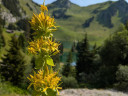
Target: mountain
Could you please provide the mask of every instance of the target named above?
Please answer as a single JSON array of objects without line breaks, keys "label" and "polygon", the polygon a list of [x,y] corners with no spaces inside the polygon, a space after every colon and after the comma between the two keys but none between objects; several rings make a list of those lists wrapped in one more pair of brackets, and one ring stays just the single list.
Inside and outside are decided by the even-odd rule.
[{"label": "mountain", "polygon": [[6,21],[10,23],[16,22],[17,21],[22,18],[31,17],[33,13],[39,13],[39,10],[40,6],[32,1],[33,0],[0,0],[1,4],[1,14],[3,18],[5,18]]},{"label": "mountain", "polygon": [[115,2],[111,1],[106,2],[93,5],[85,7],[81,7],[75,4],[74,4],[68,0],[57,0],[57,1],[53,3],[48,5],[48,7],[51,13],[56,19],[57,25],[61,26],[60,27],[59,29],[55,34],[55,36],[60,39],[73,40],[81,40],[84,36],[85,33],[88,33],[89,41],[90,39],[92,45],[93,44],[96,42],[99,45],[103,43],[103,42],[107,37],[118,29],[121,24],[122,23],[126,23],[126,22],[128,19],[128,3],[124,0],[119,0]]},{"label": "mountain", "polygon": [[[98,18],[97,18],[100,24],[101,24],[107,27],[111,27],[109,28],[113,27],[112,20],[111,18],[116,15],[117,15],[117,11],[118,13],[118,17],[120,17],[120,21],[123,23],[125,23],[125,22],[128,18],[127,19],[128,14],[128,10],[126,9],[128,9],[128,5],[126,1],[124,0],[119,0],[119,1],[112,4],[105,10],[101,11],[98,15]],[[102,21],[101,19],[102,17]]]},{"label": "mountain", "polygon": [[[54,32],[54,36],[59,40],[63,41],[67,40],[70,41],[79,40],[83,39],[85,33],[88,33],[88,37],[92,45],[93,44],[96,42],[99,45],[103,43],[103,39],[104,40],[111,34],[117,30],[121,23],[125,23],[128,19],[128,3],[124,0],[119,0],[115,2],[111,1],[106,2],[93,5],[85,7],[81,7],[75,4],[74,4],[68,0],[58,0],[48,5],[47,6],[52,17],[53,15],[56,21],[56,25],[60,26],[57,32]],[[39,8],[40,6],[32,1],[33,0],[0,0],[2,9],[1,15],[2,13],[3,18],[5,18],[7,22],[12,23],[10,22],[15,22],[23,18],[29,18],[31,17],[33,13],[39,13],[40,9]]]}]

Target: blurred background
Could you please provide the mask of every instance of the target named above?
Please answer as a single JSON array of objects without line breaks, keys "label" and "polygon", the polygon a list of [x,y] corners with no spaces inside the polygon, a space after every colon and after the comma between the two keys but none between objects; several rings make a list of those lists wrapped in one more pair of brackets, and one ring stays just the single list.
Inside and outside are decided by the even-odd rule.
[{"label": "blurred background", "polygon": [[[48,8],[50,15],[55,18],[56,25],[59,26],[57,31],[53,32],[55,40],[60,43],[59,49],[60,53],[53,57],[52,57],[56,65],[54,69],[55,71],[59,70],[59,74],[62,78],[62,82],[61,86],[65,89],[70,88],[75,90],[80,88],[87,89],[92,89],[96,88],[97,90],[102,89],[111,89],[124,92],[128,92],[128,4],[127,0],[65,0],[46,0],[46,4]],[[0,96],[9,96],[7,95],[15,96],[27,96],[32,93],[32,89],[27,90],[27,86],[29,85],[29,81],[27,79],[28,75],[33,73],[35,67],[36,57],[33,55],[28,54],[27,47],[29,41],[33,40],[33,36],[32,33],[34,32],[31,28],[29,22],[34,13],[37,14],[40,12],[40,6],[43,2],[43,0],[0,0]],[[128,96],[127,94],[121,96]],[[100,96],[105,96],[104,94]]]}]

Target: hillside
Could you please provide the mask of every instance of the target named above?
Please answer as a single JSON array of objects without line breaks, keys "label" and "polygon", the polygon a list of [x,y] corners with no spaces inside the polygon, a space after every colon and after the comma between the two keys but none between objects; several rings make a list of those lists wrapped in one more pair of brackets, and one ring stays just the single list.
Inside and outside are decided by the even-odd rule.
[{"label": "hillside", "polygon": [[1,4],[1,8],[2,6],[1,10],[1,14],[3,18],[8,22],[6,23],[14,23],[23,18],[27,18],[28,16],[30,18],[33,14],[34,13],[38,13],[39,11],[40,6],[32,1],[33,0],[0,0]]},{"label": "hillside", "polygon": [[[93,45],[96,41],[97,42],[99,46],[109,35],[117,30],[121,23],[125,23],[128,17],[127,18],[128,13],[127,9],[128,7],[128,3],[124,0],[120,0],[116,2],[109,1],[104,3],[97,4],[85,7],[81,7],[72,3],[68,0],[57,0],[57,1],[49,5],[48,6],[49,10],[50,10],[52,15],[56,18],[57,25],[61,26],[60,27],[58,31],[58,32],[54,33],[56,34],[54,35],[60,39],[73,40],[81,40],[86,32],[87,34],[88,32],[89,39]],[[60,33],[61,31],[61,34],[59,34]],[[59,35],[58,37],[58,33]]]},{"label": "hillside", "polygon": [[[48,5],[48,10],[49,8],[50,13],[56,20],[57,25],[59,25],[58,32],[57,30],[54,34],[57,39],[61,41],[67,41],[71,42],[75,40],[81,40],[84,36],[85,33],[88,33],[89,41],[90,39],[91,44],[98,43],[96,44],[101,45],[103,42],[109,35],[117,30],[121,23],[125,23],[127,21],[128,17],[128,13],[127,8],[128,8],[128,4],[125,0],[121,0],[114,2],[110,1],[103,3],[93,5],[85,7],[81,7],[75,4],[74,4],[68,0],[58,0]],[[4,18],[8,21],[6,22],[15,22],[21,19],[22,18],[26,18],[26,17],[30,18],[31,17],[33,12],[36,13],[40,12],[39,11],[39,5],[35,3],[31,0],[8,0],[0,0],[3,2],[2,5],[2,10],[4,10],[3,18]],[[15,6],[15,8],[11,7],[14,6]],[[15,2],[15,3],[12,2],[16,1]]]}]

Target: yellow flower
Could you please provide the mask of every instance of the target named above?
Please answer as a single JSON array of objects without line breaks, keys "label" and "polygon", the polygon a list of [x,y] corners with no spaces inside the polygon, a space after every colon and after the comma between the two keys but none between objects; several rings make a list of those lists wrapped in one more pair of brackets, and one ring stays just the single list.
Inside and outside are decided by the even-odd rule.
[{"label": "yellow flower", "polygon": [[28,49],[29,53],[36,54],[36,50],[34,48],[30,47]]},{"label": "yellow flower", "polygon": [[[42,35],[44,36],[47,34],[45,33],[50,33],[55,30],[56,30],[56,28],[54,18],[52,18],[48,15],[46,14],[45,16],[44,12],[42,12],[38,15],[36,15],[34,14],[30,22],[32,29],[36,31],[34,34],[39,35],[38,37]],[[43,7],[43,11],[44,9],[46,7]],[[42,6],[44,6],[43,4]]]},{"label": "yellow flower", "polygon": [[[36,73],[35,71],[33,77],[31,74],[28,78],[31,83],[30,84],[28,87],[28,90],[33,84],[34,89],[38,95],[41,93],[41,94],[45,94],[47,96],[51,96],[57,92],[59,95],[58,89],[60,89],[62,88],[58,86],[60,85],[59,83],[61,80],[61,78],[57,76],[57,73],[55,72],[53,72],[52,68],[54,65],[54,63],[51,57],[51,56],[56,54],[59,53],[58,46],[60,45],[51,39],[53,35],[52,32],[56,30],[56,28],[54,18],[51,18],[47,11],[48,11],[48,8],[47,8],[44,3],[42,6],[41,4],[41,13],[39,14],[33,14],[33,16],[30,22],[31,26],[31,27],[35,32],[32,34],[36,37],[34,37],[34,41],[29,42],[28,51],[28,52],[38,56],[36,64],[43,68]],[[51,70],[49,69],[50,67],[51,69]],[[39,63],[41,64],[38,64]]]},{"label": "yellow flower", "polygon": [[47,89],[49,89],[56,90],[58,93],[59,95],[58,89],[61,89],[61,87],[59,87],[59,83],[61,79],[60,77],[57,77],[57,73],[56,72],[52,73],[46,72],[48,73],[44,75],[44,70],[39,70],[38,73],[35,73],[34,71],[34,76],[30,75],[31,76],[27,78],[31,81],[29,82],[31,82],[28,88],[28,89],[33,85],[35,90],[38,92],[38,91],[42,92],[42,93],[47,91]]},{"label": "yellow flower", "polygon": [[29,42],[28,52],[34,54],[36,54],[42,52],[45,54],[48,54],[53,55],[54,52],[54,56],[56,52],[56,54],[59,53],[58,47],[59,45],[57,42],[56,44],[54,40],[54,42],[50,39],[43,39],[43,37],[41,37],[41,38],[31,42]]},{"label": "yellow flower", "polygon": [[41,5],[41,9],[44,13],[45,10],[48,11],[47,7],[43,5]]}]

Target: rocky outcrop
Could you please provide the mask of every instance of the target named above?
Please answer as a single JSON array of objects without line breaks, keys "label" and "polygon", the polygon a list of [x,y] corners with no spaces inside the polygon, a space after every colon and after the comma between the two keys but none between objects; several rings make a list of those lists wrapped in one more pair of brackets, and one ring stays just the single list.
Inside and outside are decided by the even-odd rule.
[{"label": "rocky outcrop", "polygon": [[48,6],[49,9],[54,8],[70,8],[71,4],[72,3],[68,0],[58,0],[54,2]]},{"label": "rocky outcrop", "polygon": [[12,14],[15,16],[21,17],[22,16],[21,11],[22,13],[21,8],[19,2],[19,0],[2,0],[2,3],[10,12]]},{"label": "rocky outcrop", "polygon": [[52,16],[53,14],[54,18],[58,19],[63,18],[61,19],[66,19],[70,17],[72,16],[70,16],[65,14],[67,10],[65,9],[59,9],[54,11],[53,10]]},{"label": "rocky outcrop", "polygon": [[49,9],[54,9],[54,12],[53,10],[52,14],[56,19],[60,19],[61,18],[66,19],[70,17],[71,16],[69,16],[65,14],[68,8],[70,8],[71,4],[72,3],[68,0],[58,0],[52,3],[53,4],[48,5],[48,9],[51,10]]},{"label": "rocky outcrop", "polygon": [[61,7],[65,8],[69,8],[71,3],[69,0],[57,0],[57,2],[56,2],[58,7],[63,8]]},{"label": "rocky outcrop", "polygon": [[12,14],[5,11],[2,11],[0,15],[1,15],[2,19],[4,19],[6,22],[11,23],[15,23],[17,21],[16,16],[15,18]]}]

